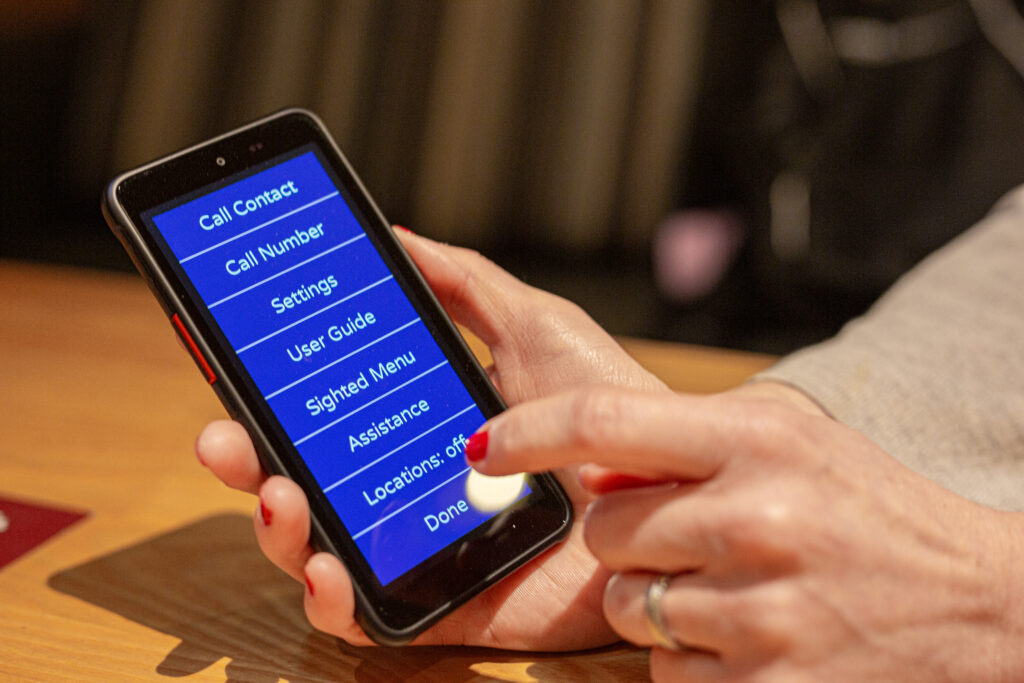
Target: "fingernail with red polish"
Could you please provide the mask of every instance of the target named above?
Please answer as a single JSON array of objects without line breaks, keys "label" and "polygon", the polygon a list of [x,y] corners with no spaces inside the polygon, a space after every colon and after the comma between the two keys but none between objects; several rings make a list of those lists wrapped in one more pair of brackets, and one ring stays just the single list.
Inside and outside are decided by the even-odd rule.
[{"label": "fingernail with red polish", "polygon": [[272,511],[265,503],[261,497],[260,499],[260,510],[263,522],[265,526],[270,526],[272,521],[273,515]]},{"label": "fingernail with red polish", "polygon": [[307,572],[304,571],[304,576],[307,589],[311,597],[315,594],[313,584]]},{"label": "fingernail with red polish", "polygon": [[488,431],[474,433],[468,440],[465,449],[465,453],[467,461],[471,462],[478,462],[484,459],[486,456],[488,441]]},{"label": "fingernail with red polish", "polygon": [[404,232],[412,234],[412,232],[409,228],[399,225],[394,225],[393,227]]}]

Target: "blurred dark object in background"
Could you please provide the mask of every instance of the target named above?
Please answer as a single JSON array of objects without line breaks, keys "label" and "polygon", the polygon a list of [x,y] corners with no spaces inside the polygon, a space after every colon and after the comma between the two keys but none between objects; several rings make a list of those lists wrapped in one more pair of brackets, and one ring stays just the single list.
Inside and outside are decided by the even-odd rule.
[{"label": "blurred dark object in background", "polygon": [[[822,338],[868,305],[898,274],[982,215],[999,195],[1024,179],[1024,82],[1006,57],[1024,46],[1012,22],[999,18],[1013,0],[544,0],[338,0],[146,0],[99,2],[0,2],[0,79],[7,91],[0,101],[0,256],[130,269],[99,215],[102,185],[115,173],[286,106],[306,106],[321,115],[389,218],[433,237],[478,248],[526,280],[577,301],[612,332],[779,352]],[[699,273],[682,260],[668,282],[689,283],[685,303],[659,294],[649,256],[658,220],[686,207],[708,210],[729,233],[720,241],[704,226],[679,244],[698,244]]]},{"label": "blurred dark object in background", "polygon": [[[80,146],[67,122],[75,107],[75,96],[81,93],[78,64],[89,37],[88,27],[95,7],[91,3],[54,0],[35,2],[0,2],[0,84],[4,91],[0,99],[0,256],[40,258],[62,262],[125,267],[128,260],[115,249],[108,236],[86,225],[95,226],[96,196],[86,196],[71,182]],[[90,132],[90,136],[103,137],[103,129]]]},{"label": "blurred dark object in background", "polygon": [[747,243],[714,295],[699,301],[683,297],[658,334],[666,337],[702,334],[701,341],[781,352],[834,333],[844,321],[860,313],[904,271],[983,216],[1003,193],[1024,181],[1024,21],[1012,0],[771,0],[716,0],[711,6],[705,62],[681,205],[739,213],[746,222]]},{"label": "blurred dark object in background", "polygon": [[[423,0],[142,0],[79,3],[76,11],[29,32],[26,21],[15,21],[2,37],[3,81],[17,92],[4,97],[3,224],[1,254],[92,265],[128,264],[102,223],[97,207],[102,186],[114,173],[286,106],[306,106],[321,115],[389,218],[427,235],[479,248],[517,272],[578,299],[613,330],[641,335],[657,304],[647,262],[651,227],[671,207],[677,191],[705,6],[703,0],[493,0],[486,2]],[[645,302],[646,307],[624,303],[629,297]]]}]

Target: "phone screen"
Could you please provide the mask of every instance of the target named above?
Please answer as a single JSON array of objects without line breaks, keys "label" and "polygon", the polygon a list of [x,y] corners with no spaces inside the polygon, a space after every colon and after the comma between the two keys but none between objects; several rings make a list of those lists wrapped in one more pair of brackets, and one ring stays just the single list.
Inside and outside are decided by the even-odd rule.
[{"label": "phone screen", "polygon": [[183,272],[276,421],[301,456],[302,461],[382,585],[387,585],[530,493],[529,481],[523,477],[490,481],[469,469],[464,460],[464,442],[486,419],[471,392],[400,285],[372,233],[363,227],[355,204],[316,144],[311,143],[142,213],[141,218]]}]

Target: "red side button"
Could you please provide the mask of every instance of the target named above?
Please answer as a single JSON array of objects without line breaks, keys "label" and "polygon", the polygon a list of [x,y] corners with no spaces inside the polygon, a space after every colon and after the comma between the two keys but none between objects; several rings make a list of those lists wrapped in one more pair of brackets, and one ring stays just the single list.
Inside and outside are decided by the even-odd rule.
[{"label": "red side button", "polygon": [[180,338],[201,370],[205,375],[210,385],[216,383],[216,376],[193,339],[185,327],[177,314],[173,314],[171,318],[172,325]]}]

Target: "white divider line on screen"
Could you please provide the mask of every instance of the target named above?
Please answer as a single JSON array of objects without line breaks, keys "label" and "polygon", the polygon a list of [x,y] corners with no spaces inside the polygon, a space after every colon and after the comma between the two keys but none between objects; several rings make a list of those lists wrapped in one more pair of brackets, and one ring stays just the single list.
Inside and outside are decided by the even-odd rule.
[{"label": "white divider line on screen", "polygon": [[356,540],[366,533],[372,530],[388,520],[404,511],[424,498],[432,494],[468,472],[472,468],[467,467],[445,481],[419,496],[405,505],[391,512],[353,536],[353,540]]},{"label": "white divider line on screen", "polygon": [[404,324],[403,324],[380,337],[360,347],[337,359],[312,372],[265,396],[267,400],[271,399],[284,392],[294,387],[361,352],[421,321],[418,317]]},{"label": "white divider line on screen", "polygon": [[389,275],[358,290],[341,299],[330,304],[314,312],[309,315],[279,329],[236,350],[238,354],[248,350],[274,337],[283,332],[307,321],[341,304],[378,286],[383,283],[393,279],[393,275]]},{"label": "white divider line on screen", "polygon": [[329,429],[355,414],[380,401],[390,395],[415,382],[442,367],[449,364],[446,360],[439,363],[407,381],[344,415],[317,429],[303,437],[294,441],[294,445],[298,446],[313,437]]},{"label": "white divider line on screen", "polygon": [[446,425],[476,407],[475,403],[470,405],[451,416],[433,427],[422,432],[420,434],[360,468],[352,472],[346,476],[323,489],[323,493],[327,493],[368,469],[373,467],[398,452],[411,445],[415,442]]},{"label": "white divider line on screen", "polygon": [[211,246],[205,248],[180,260],[182,264],[234,241],[258,231],[278,221],[303,211],[331,198],[340,194],[336,189],[335,191],[323,196],[295,209],[267,221],[244,232],[240,233]]},{"label": "white divider line on screen", "polygon": [[305,260],[244,288],[213,303],[209,304],[209,308],[213,308],[238,296],[261,286],[283,275],[295,270],[359,240],[365,238],[365,232],[331,247]]}]

